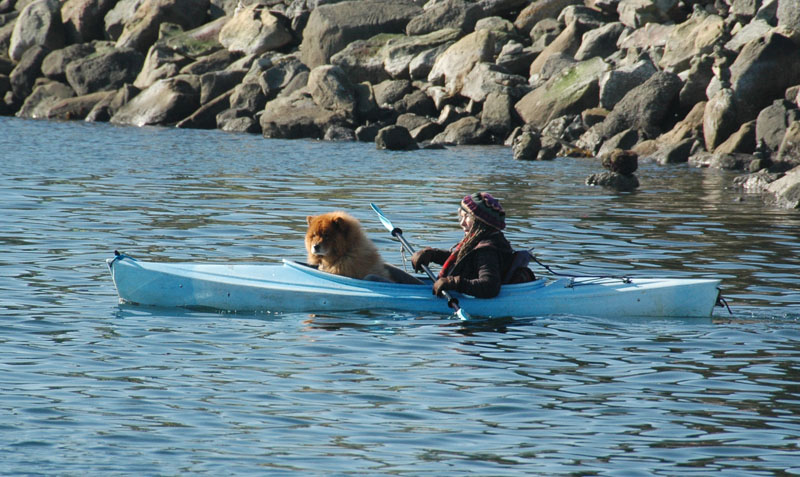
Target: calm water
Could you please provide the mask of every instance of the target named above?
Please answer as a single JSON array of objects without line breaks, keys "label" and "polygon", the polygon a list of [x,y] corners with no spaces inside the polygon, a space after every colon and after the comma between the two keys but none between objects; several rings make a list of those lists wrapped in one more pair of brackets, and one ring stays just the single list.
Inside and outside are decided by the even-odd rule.
[{"label": "calm water", "polygon": [[[641,190],[631,195],[582,186],[585,176],[600,169],[591,159],[563,159],[546,163],[515,163],[507,149],[489,147],[408,153],[377,152],[371,144],[280,141],[209,131],[136,128],[0,119],[0,475],[286,475],[395,475],[784,475],[800,475],[800,212],[769,209],[758,200],[725,187],[733,176],[726,172],[641,164]],[[624,272],[636,276],[721,277],[734,314],[718,309],[711,319],[598,319],[587,316],[550,316],[465,327],[444,316],[381,313],[314,315],[229,314],[120,306],[104,263],[116,248],[143,259],[223,261],[301,259],[306,215],[343,208],[359,217],[388,260],[401,265],[401,252],[370,211],[368,202],[377,202],[413,243],[447,247],[457,240],[456,205],[461,195],[487,189],[502,198],[510,216],[507,236],[519,247],[535,247],[538,258],[564,273]]]}]

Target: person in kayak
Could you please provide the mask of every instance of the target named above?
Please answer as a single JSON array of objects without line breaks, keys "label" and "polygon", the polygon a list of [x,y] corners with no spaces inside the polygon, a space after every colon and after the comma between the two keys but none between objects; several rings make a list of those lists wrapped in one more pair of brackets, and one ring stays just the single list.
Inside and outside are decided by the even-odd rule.
[{"label": "person in kayak", "polygon": [[533,273],[527,266],[530,256],[527,251],[515,252],[502,232],[505,227],[505,212],[499,201],[487,192],[481,192],[463,197],[459,207],[459,223],[464,232],[464,238],[448,251],[429,247],[417,251],[412,257],[412,267],[419,272],[422,266],[434,263],[442,265],[439,275],[433,286],[433,293],[438,296],[442,290],[452,290],[481,298],[491,298],[499,294],[502,283],[519,283],[535,279]]}]

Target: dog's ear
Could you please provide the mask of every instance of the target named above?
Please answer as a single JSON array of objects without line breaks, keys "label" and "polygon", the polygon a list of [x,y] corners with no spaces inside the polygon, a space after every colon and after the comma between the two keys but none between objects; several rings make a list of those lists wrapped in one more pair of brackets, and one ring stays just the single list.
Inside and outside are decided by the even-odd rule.
[{"label": "dog's ear", "polygon": [[310,225],[311,225],[311,223],[314,218],[314,216],[308,215],[307,218],[307,224]]},{"label": "dog's ear", "polygon": [[338,217],[333,218],[332,223],[335,228],[340,230],[344,230],[346,225],[346,221],[341,217],[336,216]]}]

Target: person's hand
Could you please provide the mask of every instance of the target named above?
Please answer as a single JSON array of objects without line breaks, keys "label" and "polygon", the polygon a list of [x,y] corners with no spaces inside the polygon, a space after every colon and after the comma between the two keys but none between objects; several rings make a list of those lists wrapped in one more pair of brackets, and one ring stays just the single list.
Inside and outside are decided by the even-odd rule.
[{"label": "person's hand", "polygon": [[433,295],[439,296],[443,290],[457,290],[460,281],[460,277],[454,276],[448,276],[437,279],[433,286]]},{"label": "person's hand", "polygon": [[413,270],[417,272],[423,271],[421,266],[427,266],[431,262],[434,255],[434,249],[429,247],[416,251],[411,258],[411,262]]}]

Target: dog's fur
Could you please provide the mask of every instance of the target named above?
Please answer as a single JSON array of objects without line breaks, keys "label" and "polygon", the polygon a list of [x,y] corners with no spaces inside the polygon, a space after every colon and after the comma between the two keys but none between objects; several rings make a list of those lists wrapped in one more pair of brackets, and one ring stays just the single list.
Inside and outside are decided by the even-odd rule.
[{"label": "dog's fur", "polygon": [[357,219],[342,211],[337,211],[320,215],[307,217],[308,228],[305,238],[305,245],[308,255],[309,264],[318,266],[319,269],[327,272],[348,277],[362,279],[369,275],[374,275],[388,280],[393,281],[382,258],[373,242],[367,237]]}]

